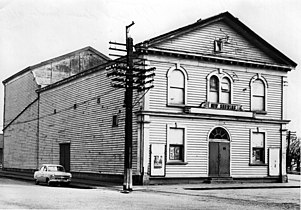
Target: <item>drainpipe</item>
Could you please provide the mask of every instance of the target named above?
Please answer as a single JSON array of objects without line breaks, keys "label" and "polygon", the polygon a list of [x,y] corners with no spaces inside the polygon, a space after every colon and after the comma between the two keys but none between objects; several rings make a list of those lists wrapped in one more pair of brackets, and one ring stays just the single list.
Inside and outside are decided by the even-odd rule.
[{"label": "drainpipe", "polygon": [[37,165],[36,169],[40,168],[39,167],[39,127],[40,119],[39,121],[40,111],[40,93],[38,93],[38,103],[37,118],[37,133],[36,131],[37,139]]}]

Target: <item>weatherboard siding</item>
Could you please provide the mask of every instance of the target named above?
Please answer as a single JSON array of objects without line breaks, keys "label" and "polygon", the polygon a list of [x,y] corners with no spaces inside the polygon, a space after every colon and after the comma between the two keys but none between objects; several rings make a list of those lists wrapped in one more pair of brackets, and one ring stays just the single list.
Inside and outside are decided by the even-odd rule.
[{"label": "weatherboard siding", "polygon": [[[123,104],[124,94],[124,89],[120,89],[112,88],[104,70],[101,70],[90,75],[84,76],[68,83],[40,93],[40,112],[47,116],[40,119],[40,156],[43,161],[52,161],[55,163],[59,163],[59,143],[70,142],[71,158],[71,171],[84,172],[98,172],[110,174],[122,174],[124,169],[124,129],[125,117]],[[137,126],[134,115],[133,132],[133,168],[135,174],[137,167]],[[119,117],[119,123],[118,127],[112,127],[112,117],[117,114]],[[100,103],[97,102],[98,98],[100,98]],[[73,107],[76,103],[76,108]]]},{"label": "weatherboard siding", "polygon": [[37,144],[38,116],[37,112],[38,108],[38,102],[36,101],[17,118],[4,132],[4,144],[3,159],[4,161],[3,166],[6,168],[33,169],[37,168]]},{"label": "weatherboard siding", "polygon": [[[154,48],[173,50],[185,52],[202,54],[209,55],[214,55],[224,57],[246,60],[251,61],[256,61],[266,63],[276,63],[275,61],[261,51],[249,41],[235,31],[225,23],[221,21],[209,25],[201,27],[182,35],[176,36],[156,45],[155,43]],[[229,43],[224,43],[223,49],[221,53],[214,53],[214,40],[224,38],[228,35],[229,37]]]},{"label": "weatherboard siding", "polygon": [[7,125],[16,117],[31,103],[36,99],[38,94],[34,91],[38,89],[38,86],[35,80],[34,75],[30,72],[28,72],[18,78],[13,80],[8,83],[4,84],[5,88],[5,94],[4,98],[5,102],[4,107],[4,127]]},{"label": "weatherboard siding", "polygon": [[262,119],[266,119],[281,120],[282,112],[282,79],[281,72],[278,76],[274,71],[269,72],[268,70],[234,66],[218,64],[214,65],[204,62],[200,62],[193,60],[164,57],[166,59],[157,59],[157,56],[149,56],[150,66],[156,67],[156,75],[154,78],[154,88],[150,90],[149,105],[150,103],[150,110],[155,111],[183,112],[183,108],[179,108],[170,106],[167,106],[167,73],[169,69],[175,67],[177,64],[186,70],[188,76],[187,85],[187,99],[186,106],[193,106],[198,107],[203,102],[207,101],[207,77],[211,72],[216,72],[220,69],[234,80],[232,89],[233,95],[232,103],[244,106],[243,107],[244,111],[250,111],[251,101],[251,95],[250,82],[252,78],[258,74],[259,74],[266,79],[268,85],[267,90],[267,114],[262,115],[258,115],[255,117]]},{"label": "weatherboard siding", "polygon": [[[166,177],[208,177],[208,170],[209,146],[208,137],[210,132],[214,127],[221,126],[227,129],[231,137],[230,148],[230,161],[231,159],[230,174],[233,177],[264,177],[268,176],[268,166],[250,166],[250,130],[257,129],[257,128],[262,129],[266,132],[267,138],[266,142],[267,150],[271,147],[280,147],[280,126],[276,124],[251,123],[232,121],[225,121],[223,122],[215,120],[193,119],[188,117],[184,118],[172,117],[167,117],[151,116],[149,144],[161,143],[166,145],[167,139],[167,132],[166,125],[177,123],[185,126],[187,130],[186,137],[186,159],[187,165],[166,165]],[[266,160],[268,160],[268,154],[265,154]]]}]

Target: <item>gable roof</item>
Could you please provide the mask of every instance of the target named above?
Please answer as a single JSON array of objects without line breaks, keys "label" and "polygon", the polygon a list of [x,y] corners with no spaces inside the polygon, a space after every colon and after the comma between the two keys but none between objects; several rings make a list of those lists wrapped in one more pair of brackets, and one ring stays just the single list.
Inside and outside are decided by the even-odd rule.
[{"label": "gable roof", "polygon": [[48,64],[53,62],[61,60],[67,57],[69,57],[78,53],[86,51],[90,51],[97,55],[103,59],[107,61],[111,60],[109,57],[101,53],[93,48],[89,46],[66,54],[60,56],[47,60],[35,65],[31,66],[28,67],[20,71],[6,79],[1,83],[5,84],[15,78],[29,71],[33,70],[37,68]]},{"label": "gable roof", "polygon": [[177,29],[169,32],[150,39],[140,43],[136,44],[136,48],[148,49],[148,50],[155,46],[159,44],[176,38],[182,35],[186,34],[195,30],[220,21],[224,22],[240,34],[247,40],[263,52],[268,55],[279,63],[290,67],[295,68],[297,64],[270,44],[266,41],[244,24],[237,18],[228,12],[225,12],[218,15],[202,20],[201,19],[194,23]]}]

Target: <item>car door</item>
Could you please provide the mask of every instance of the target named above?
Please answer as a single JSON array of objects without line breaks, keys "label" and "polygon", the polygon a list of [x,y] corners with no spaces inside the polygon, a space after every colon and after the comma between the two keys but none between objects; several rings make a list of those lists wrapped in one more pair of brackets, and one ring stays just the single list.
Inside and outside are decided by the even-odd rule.
[{"label": "car door", "polygon": [[39,170],[39,171],[36,172],[36,178],[38,182],[41,182],[42,180],[42,175],[44,167],[43,165]]},{"label": "car door", "polygon": [[44,166],[41,171],[40,176],[40,182],[46,182],[46,174],[47,168],[48,167]]}]

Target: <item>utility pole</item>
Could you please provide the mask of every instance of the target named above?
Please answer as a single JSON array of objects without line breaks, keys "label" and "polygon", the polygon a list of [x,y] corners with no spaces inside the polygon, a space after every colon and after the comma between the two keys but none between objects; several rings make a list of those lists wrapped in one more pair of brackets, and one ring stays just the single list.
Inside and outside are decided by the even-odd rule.
[{"label": "utility pole", "polygon": [[134,25],[134,21],[130,25],[126,26],[126,39],[127,61],[126,80],[125,103],[126,114],[125,119],[125,142],[124,171],[124,175],[123,190],[126,191],[132,191],[132,109],[133,87],[133,39],[130,37],[128,37],[129,28],[133,25]]},{"label": "utility pole", "polygon": [[111,85],[116,88],[125,88],[125,97],[124,101],[125,107],[125,132],[124,159],[124,174],[123,191],[121,192],[127,193],[131,191],[133,186],[132,182],[132,140],[133,106],[133,92],[134,88],[138,92],[144,92],[143,96],[139,100],[145,95],[146,91],[154,87],[153,83],[155,74],[155,67],[147,68],[147,64],[144,63],[145,60],[143,58],[139,58],[137,52],[133,53],[133,39],[130,37],[128,35],[130,27],[134,25],[134,21],[130,25],[126,26],[126,44],[114,42],[108,42],[112,45],[126,47],[126,50],[114,47],[115,48],[110,47],[109,49],[118,52],[126,52],[126,56],[115,54],[109,54],[120,58],[115,60],[107,67],[107,77],[111,77]]},{"label": "utility pole", "polygon": [[289,131],[287,135],[287,146],[286,150],[287,148],[286,155],[286,171],[288,171],[288,167],[292,166],[291,165],[291,162],[290,149],[291,131]]}]

